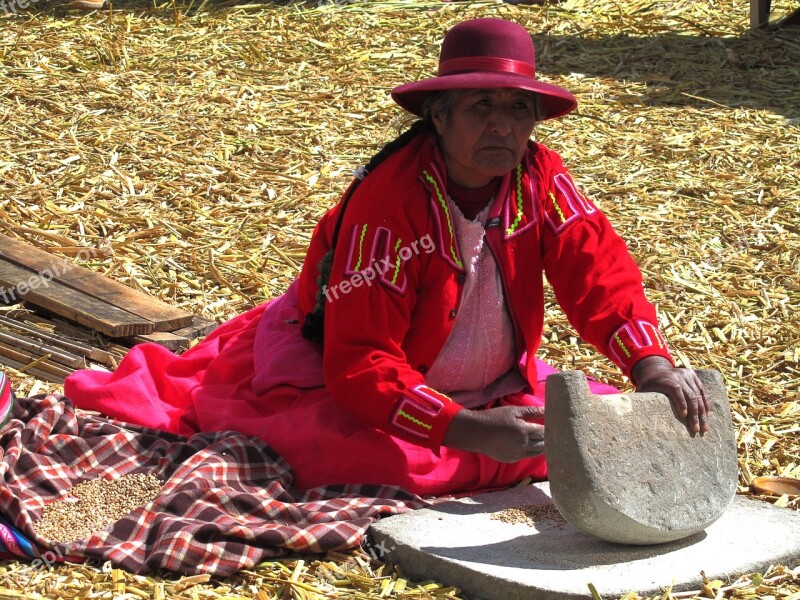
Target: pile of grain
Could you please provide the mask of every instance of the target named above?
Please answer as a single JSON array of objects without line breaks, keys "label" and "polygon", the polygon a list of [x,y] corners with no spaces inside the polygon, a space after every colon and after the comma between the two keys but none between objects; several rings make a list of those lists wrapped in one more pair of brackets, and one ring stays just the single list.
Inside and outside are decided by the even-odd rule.
[{"label": "pile of grain", "polygon": [[492,520],[499,520],[511,524],[523,524],[535,527],[546,521],[553,521],[561,526],[566,522],[564,518],[559,512],[555,505],[551,504],[541,504],[513,507],[498,511],[491,515]]},{"label": "pile of grain", "polygon": [[45,505],[41,519],[34,526],[36,534],[53,542],[67,542],[83,539],[103,529],[135,509],[149,503],[157,497],[161,490],[162,483],[152,475],[140,473],[129,475],[124,475],[116,479],[98,479],[81,483],[74,487],[67,498]]}]

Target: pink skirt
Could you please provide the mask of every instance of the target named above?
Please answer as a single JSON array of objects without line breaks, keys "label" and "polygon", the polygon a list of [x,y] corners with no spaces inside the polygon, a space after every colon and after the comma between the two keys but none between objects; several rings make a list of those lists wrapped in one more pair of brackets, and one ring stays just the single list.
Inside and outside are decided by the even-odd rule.
[{"label": "pink skirt", "polygon": [[[333,400],[322,383],[321,357],[317,349],[299,335],[294,284],[285,295],[256,307],[219,326],[199,344],[179,356],[156,344],[142,344],[131,349],[113,373],[88,370],[74,372],[65,382],[65,394],[80,408],[94,410],[116,419],[187,436],[200,432],[233,430],[262,439],[292,466],[295,487],[302,489],[341,484],[395,485],[422,496],[468,493],[507,486],[525,478],[546,479],[547,474],[544,456],[503,464],[484,455],[443,447],[438,457],[434,452],[361,423]],[[537,359],[539,380],[530,393],[517,393],[493,402],[490,406],[517,405],[544,406],[544,379],[557,370]],[[592,381],[594,394],[617,393],[615,388]]]}]

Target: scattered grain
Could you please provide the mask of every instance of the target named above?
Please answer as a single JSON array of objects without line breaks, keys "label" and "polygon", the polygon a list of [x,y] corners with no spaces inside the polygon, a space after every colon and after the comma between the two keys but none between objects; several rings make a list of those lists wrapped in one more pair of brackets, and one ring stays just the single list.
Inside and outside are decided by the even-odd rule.
[{"label": "scattered grain", "polygon": [[33,525],[38,535],[55,543],[63,543],[86,538],[113,523],[135,509],[145,505],[155,499],[160,492],[162,483],[150,474],[139,473],[112,479],[97,479],[81,483],[72,488],[68,497],[45,505],[41,519]]}]

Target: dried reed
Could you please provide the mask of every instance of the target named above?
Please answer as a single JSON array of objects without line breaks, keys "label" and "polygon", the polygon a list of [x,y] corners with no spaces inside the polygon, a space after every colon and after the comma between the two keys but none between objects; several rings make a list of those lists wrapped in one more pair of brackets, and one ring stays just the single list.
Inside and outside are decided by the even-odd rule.
[{"label": "dried reed", "polygon": [[[85,265],[208,318],[225,319],[283,291],[298,273],[315,220],[340,197],[354,167],[368,158],[405,118],[387,96],[393,85],[432,74],[443,30],[466,17],[494,15],[519,21],[535,34],[541,78],[574,90],[581,104],[576,115],[537,126],[537,138],[560,152],[582,185],[609,216],[636,256],[676,357],[686,366],[717,368],[726,376],[738,433],[742,494],[757,475],[800,476],[800,228],[800,45],[791,31],[748,31],[746,1],[574,0],[541,6],[512,6],[498,2],[391,1],[305,4],[180,2],[115,3],[113,11],[85,15],[52,11],[0,19],[0,231],[72,258],[84,247],[109,247],[114,253]],[[79,565],[36,573],[25,597],[42,597],[56,590],[64,597],[201,597],[296,598],[455,597],[457,593],[432,583],[415,585],[357,551],[321,559],[274,561],[224,581],[148,579]],[[542,356],[557,367],[582,369],[597,378],[624,385],[614,368],[576,335],[550,298]],[[800,573],[789,565],[731,582],[705,582],[702,597],[800,597]],[[14,590],[30,568],[14,562],[0,566],[0,588]],[[14,386],[22,396],[43,389],[40,381],[17,372]],[[776,11],[793,9],[795,1],[774,1]],[[771,501],[797,508],[786,496]]]}]

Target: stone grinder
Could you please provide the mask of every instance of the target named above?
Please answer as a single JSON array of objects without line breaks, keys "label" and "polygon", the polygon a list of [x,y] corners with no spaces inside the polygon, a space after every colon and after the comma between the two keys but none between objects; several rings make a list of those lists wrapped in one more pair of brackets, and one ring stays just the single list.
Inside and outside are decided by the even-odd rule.
[{"label": "stone grinder", "polygon": [[702,435],[690,433],[685,421],[677,418],[668,399],[659,393],[636,393],[595,396],[590,392],[584,373],[567,371],[549,376],[546,383],[545,446],[552,499],[564,518],[578,529],[610,542],[640,545],[657,544],[682,539],[705,529],[720,517],[733,500],[737,485],[737,459],[735,438],[726,391],[720,372],[699,369],[698,375],[702,381],[711,407],[709,418],[710,431]]},{"label": "stone grinder", "polygon": [[[800,512],[736,495],[737,459],[729,408],[721,376],[713,371],[698,371],[712,405],[709,434],[693,435],[674,415],[667,399],[659,394],[623,394],[595,397],[590,393],[583,373],[567,372],[551,376],[547,382],[546,451],[551,480],[449,501],[378,520],[369,529],[381,559],[402,565],[407,574],[420,580],[434,579],[458,587],[474,598],[513,600],[545,599],[570,600],[588,597],[588,583],[603,597],[621,597],[636,589],[644,597],[661,596],[666,585],[673,591],[696,590],[702,585],[701,570],[709,580],[732,580],[744,573],[760,572],[775,564],[794,564],[800,553]],[[523,522],[501,519],[509,510],[533,517]],[[568,522],[560,520],[551,499]]]}]

